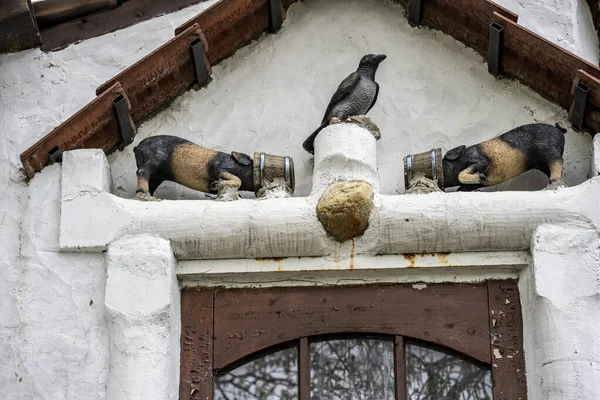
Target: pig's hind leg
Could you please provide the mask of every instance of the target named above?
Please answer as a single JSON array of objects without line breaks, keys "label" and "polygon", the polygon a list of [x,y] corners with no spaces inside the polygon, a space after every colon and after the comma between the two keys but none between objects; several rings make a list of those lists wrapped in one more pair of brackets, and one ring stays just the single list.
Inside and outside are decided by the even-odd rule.
[{"label": "pig's hind leg", "polygon": [[562,176],[563,170],[563,162],[562,158],[552,160],[548,163],[549,173],[549,184],[547,189],[551,190],[566,186]]}]

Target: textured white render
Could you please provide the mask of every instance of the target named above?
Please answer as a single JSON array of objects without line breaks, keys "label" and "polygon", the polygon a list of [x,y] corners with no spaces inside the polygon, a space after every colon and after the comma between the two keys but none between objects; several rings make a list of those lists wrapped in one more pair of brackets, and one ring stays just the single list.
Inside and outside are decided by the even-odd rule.
[{"label": "textured white render", "polygon": [[168,241],[148,235],[141,235],[133,237],[125,237],[111,244],[106,254],[107,274],[105,302],[105,311],[110,339],[109,354],[111,366],[108,378],[106,397],[111,400],[144,399],[151,400],[177,399],[179,390],[179,349],[181,326],[179,287],[175,273],[175,259]]},{"label": "textured white render", "polygon": [[586,0],[497,0],[496,3],[516,13],[519,17],[518,22],[528,29],[548,39],[569,51],[595,64],[598,64],[598,38],[596,34],[590,10]]},{"label": "textured white render", "polygon": [[[136,266],[131,254],[121,251],[126,266],[110,262],[119,245],[133,239],[132,249],[148,241],[158,241],[164,263],[152,273],[174,262],[166,255],[165,240],[150,238],[145,233],[182,239],[171,241],[178,258],[240,257],[239,250],[226,242],[221,247],[208,247],[198,239],[230,231],[234,237],[247,227],[247,215],[263,242],[241,249],[271,256],[282,252],[268,244],[278,238],[282,249],[292,254],[325,255],[306,264],[312,271],[295,271],[286,284],[354,283],[392,280],[405,257],[368,255],[381,250],[407,252],[402,246],[412,242],[416,249],[427,245],[439,227],[449,236],[466,229],[466,236],[483,238],[461,244],[456,237],[448,237],[426,251],[440,248],[503,250],[501,252],[448,256],[457,273],[437,272],[441,264],[418,258],[418,266],[432,267],[399,280],[474,281],[485,277],[515,276],[530,260],[518,250],[525,249],[539,223],[576,223],[575,231],[595,232],[598,212],[598,181],[591,181],[556,193],[432,194],[431,197],[395,196],[403,192],[402,157],[438,146],[446,150],[460,144],[473,144],[524,123],[536,120],[568,126],[565,112],[513,81],[495,80],[488,74],[483,58],[440,32],[409,27],[399,8],[381,1],[309,0],[292,6],[280,34],[268,35],[213,68],[213,82],[206,89],[187,93],[141,127],[136,141],[154,134],[175,134],[224,151],[264,152],[295,157],[297,196],[309,196],[313,179],[313,159],[299,147],[304,139],[318,125],[327,102],[339,81],[354,69],[364,52],[386,52],[388,56],[377,75],[383,91],[370,115],[381,129],[382,139],[375,144],[377,164],[362,165],[365,179],[380,177],[372,230],[356,241],[355,271],[350,273],[351,243],[335,245],[313,219],[316,197],[238,202],[235,205],[200,202],[135,203],[129,200],[136,190],[132,146],[108,158],[93,152],[65,153],[65,161],[76,161],[65,181],[69,163],[47,167],[26,184],[18,155],[94,98],[95,88],[172,37],[174,28],[211,4],[213,0],[48,54],[37,49],[0,55],[0,399],[118,399],[107,397],[107,391],[132,400],[143,394],[127,392],[144,380],[156,393],[176,394],[176,371],[164,372],[176,364],[179,353],[162,341],[163,356],[154,375],[135,376],[135,371],[125,371],[111,357],[129,357],[116,347],[118,331],[135,332],[142,319],[125,319],[134,304],[119,304],[118,287],[110,283],[111,269]],[[564,234],[540,237],[553,245],[534,247],[533,256],[547,254],[543,264],[534,260],[536,276],[550,277],[568,268],[572,274],[542,281],[522,280],[530,399],[596,399],[598,288],[586,285],[585,297],[573,298],[583,285],[593,282],[597,259],[581,255],[591,243]],[[583,1],[539,1],[502,4],[519,14],[521,23],[591,61],[598,60],[596,36]],[[577,185],[589,177],[592,140],[586,135],[568,131],[564,177],[569,185]],[[156,297],[172,298],[167,307],[147,310],[147,321],[159,315],[169,316],[157,329],[177,337],[178,301],[171,274],[156,275],[162,288]],[[305,248],[294,248],[291,237],[274,235],[286,222],[308,230]],[[503,186],[516,189],[541,189],[545,183],[536,172]],[[204,198],[204,196],[171,184],[163,185],[158,195],[166,198]],[[507,227],[486,224],[486,213],[514,206],[505,213]],[[238,281],[259,286],[261,277],[232,270],[228,284]],[[63,245],[77,251],[60,251],[59,234],[67,225],[72,230]],[[562,262],[550,262],[552,249],[574,243],[560,255]],[[346,174],[336,163],[320,170],[321,175]],[[250,273],[262,272],[256,260],[240,262]],[[77,204],[68,211],[80,221],[65,220],[61,207]],[[262,212],[270,200],[281,215]],[[189,214],[204,209],[204,217],[194,221]],[[434,206],[449,212],[447,224]],[[511,211],[528,220],[520,227]],[[197,260],[183,263],[198,273]],[[379,273],[368,270],[370,265],[393,273]],[[80,242],[82,250],[65,244]],[[384,231],[385,245],[376,236]],[[135,294],[122,291],[122,300]],[[414,233],[423,232],[423,244]]]},{"label": "textured white render", "polygon": [[597,334],[600,315],[600,236],[597,228],[564,223],[539,226],[532,239],[533,266],[523,271],[519,282],[524,326],[524,349],[526,357],[527,381],[530,400],[555,399],[597,399],[600,392],[600,340]]}]

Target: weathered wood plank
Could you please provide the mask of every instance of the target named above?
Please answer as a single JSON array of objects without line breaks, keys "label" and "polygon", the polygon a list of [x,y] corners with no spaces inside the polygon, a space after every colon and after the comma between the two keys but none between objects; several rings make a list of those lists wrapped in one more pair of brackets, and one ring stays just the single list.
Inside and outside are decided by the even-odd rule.
[{"label": "weathered wood plank", "polygon": [[[206,39],[196,23],[171,40],[110,80],[97,88],[96,92],[100,93],[113,84],[119,82],[127,94],[131,103],[131,116],[136,123],[163,107],[192,85],[196,79],[190,44],[194,39],[202,39],[206,52],[207,46]],[[207,70],[211,74],[210,64],[205,54],[205,62]]]},{"label": "weathered wood plank", "polygon": [[493,400],[526,400],[527,394],[524,354],[523,349],[523,333],[521,309],[518,286],[516,281],[488,281],[488,288],[492,361],[493,387]]},{"label": "weathered wood plank", "polygon": [[106,11],[97,13],[41,31],[42,49],[47,51],[60,49],[70,44],[114,31],[157,16],[175,11],[205,0],[171,0],[167,1],[155,0],[130,0],[122,3],[119,7]]},{"label": "weathered wood plank", "polygon": [[[179,33],[193,24],[198,24],[205,34],[209,45],[208,58],[211,64],[215,64],[221,60],[229,56],[241,47],[257,37],[269,28],[269,0],[221,0],[177,28],[174,33]],[[285,20],[285,11],[295,0],[282,1],[282,15]]]},{"label": "weathered wood plank", "polygon": [[37,46],[41,43],[38,30],[37,24],[34,17],[30,0],[3,0],[0,9],[0,52],[9,52],[21,50]]},{"label": "weathered wood plank", "polygon": [[200,290],[194,289],[187,289],[182,291],[181,298],[182,321],[181,348],[181,366],[179,400],[212,400],[213,396],[212,351],[213,321],[213,290],[209,289]]},{"label": "weathered wood plank", "polygon": [[428,0],[424,3],[423,12],[423,23],[440,30],[446,33],[470,47],[482,53],[486,53],[489,39],[488,31],[488,27],[492,21],[492,16],[494,12],[498,13],[513,21],[517,22],[518,16],[510,11],[488,0],[461,0],[457,1],[445,0]]},{"label": "weathered wood plank", "polygon": [[[63,151],[85,148],[99,148],[108,153],[115,149],[121,141],[120,133],[116,117],[113,108],[113,100],[120,95],[127,97],[121,85],[117,82],[108,88],[87,105],[21,154],[21,160],[27,175],[31,177],[46,166],[49,162],[48,152],[57,145]],[[133,127],[133,121],[129,122]]]},{"label": "weathered wood plank", "polygon": [[505,74],[516,78],[523,83],[565,107],[569,107],[571,102],[570,88],[578,70],[582,70],[595,77],[600,78],[600,68],[582,59],[503,16],[494,12],[493,20],[503,26],[503,54],[502,61]]},{"label": "weathered wood plank", "polygon": [[420,286],[406,285],[376,285],[332,287],[325,290],[313,287],[303,288],[240,289],[218,291],[215,298],[215,313],[214,368],[221,369],[242,358],[279,343],[315,335],[335,333],[380,333],[407,336],[446,346],[468,355],[478,360],[489,363],[491,359],[489,343],[489,322],[487,300],[487,285],[437,284]]}]

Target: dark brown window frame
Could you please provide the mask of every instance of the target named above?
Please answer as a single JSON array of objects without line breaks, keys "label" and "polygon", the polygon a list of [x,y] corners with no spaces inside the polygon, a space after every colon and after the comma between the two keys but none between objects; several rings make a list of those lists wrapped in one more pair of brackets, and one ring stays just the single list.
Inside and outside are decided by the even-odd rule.
[{"label": "dark brown window frame", "polygon": [[[220,371],[228,370],[259,354],[286,343],[296,342],[299,350],[299,400],[308,400],[310,392],[309,358],[309,344],[312,337],[335,334],[382,334],[395,336],[395,360],[404,360],[404,340],[414,339],[447,348],[492,367],[494,400],[527,399],[522,333],[522,319],[517,281],[492,281],[474,284],[383,284],[355,286],[251,288],[238,289],[190,288],[182,290],[182,314],[180,400],[213,398],[213,376]],[[404,363],[396,363],[396,399],[405,399]]]}]

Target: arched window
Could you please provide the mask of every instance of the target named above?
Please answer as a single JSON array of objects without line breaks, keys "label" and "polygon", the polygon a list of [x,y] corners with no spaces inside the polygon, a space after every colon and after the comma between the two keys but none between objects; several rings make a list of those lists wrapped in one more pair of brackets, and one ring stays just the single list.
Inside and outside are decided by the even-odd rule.
[{"label": "arched window", "polygon": [[[402,380],[407,399],[414,400],[437,399],[475,400],[492,400],[491,367],[463,358],[453,352],[433,348],[424,343],[407,341],[404,348],[405,360],[395,360],[403,353],[395,351],[394,337],[360,336],[351,338],[317,339],[309,341],[310,362],[309,367],[311,399],[326,399],[367,400],[375,398],[382,400],[394,400],[396,396],[397,379]],[[287,400],[298,399],[299,387],[299,348],[295,346],[264,354],[230,371],[218,373],[214,378],[214,400]],[[395,365],[404,362],[404,377],[397,377]]]},{"label": "arched window", "polygon": [[350,287],[211,290],[186,289],[182,296],[182,358],[180,399],[251,400],[309,399],[316,400],[340,399],[349,400],[473,400],[526,399],[525,374],[522,350],[520,305],[515,282],[491,281],[476,285],[445,284],[429,285],[373,285]]}]

